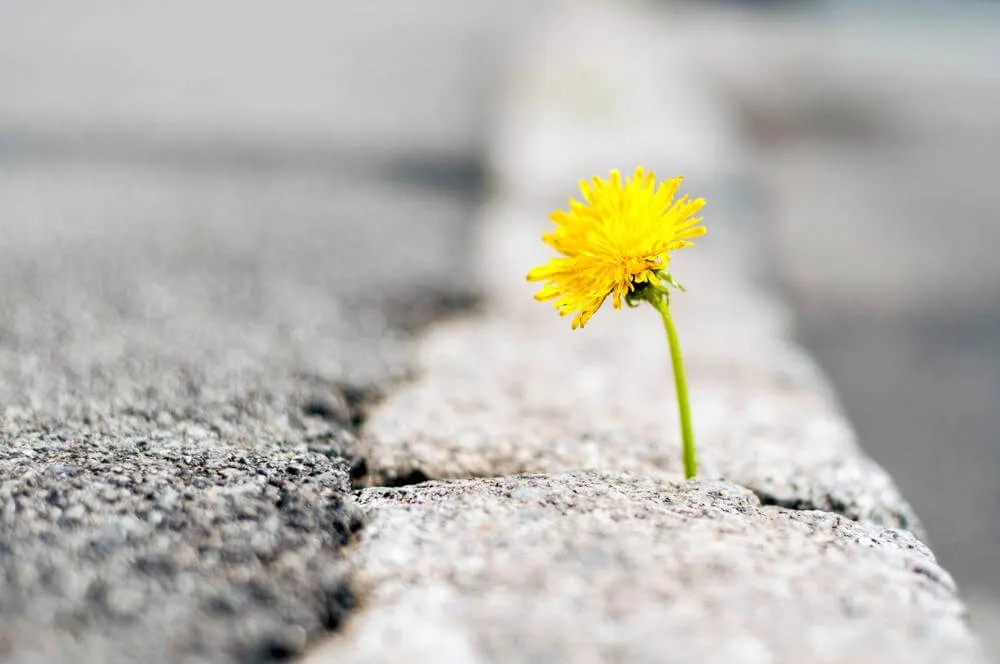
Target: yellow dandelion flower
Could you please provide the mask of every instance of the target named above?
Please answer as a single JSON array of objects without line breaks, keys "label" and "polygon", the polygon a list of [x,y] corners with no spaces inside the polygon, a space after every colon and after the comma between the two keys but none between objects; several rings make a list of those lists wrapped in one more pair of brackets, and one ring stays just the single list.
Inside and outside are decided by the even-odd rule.
[{"label": "yellow dandelion flower", "polygon": [[550,215],[556,229],[543,235],[543,240],[562,255],[529,271],[527,280],[546,282],[534,296],[541,301],[554,300],[554,306],[562,316],[575,312],[572,328],[582,328],[610,295],[616,310],[625,302],[632,306],[646,300],[662,316],[673,368],[680,423],[684,472],[686,478],[696,477],[697,467],[692,420],[678,335],[669,310],[670,286],[680,288],[667,269],[671,252],[691,245],[691,239],[706,233],[701,218],[695,216],[704,205],[704,199],[674,198],[683,178],[677,177],[657,185],[654,173],[639,167],[623,184],[620,172],[612,170],[608,180],[597,178],[579,183],[585,203],[570,199],[568,211],[558,210]]},{"label": "yellow dandelion flower", "polygon": [[582,179],[580,186],[585,203],[570,199],[569,210],[557,210],[549,216],[557,227],[543,236],[543,240],[562,255],[529,271],[527,280],[546,282],[534,297],[541,301],[554,300],[554,306],[562,316],[575,312],[572,328],[583,327],[610,295],[615,308],[620,309],[623,301],[641,284],[658,286],[661,278],[665,277],[670,252],[691,245],[691,239],[707,232],[696,213],[704,206],[704,199],[674,198],[682,179],[678,177],[656,184],[654,172],[637,167],[632,177],[623,182],[619,171],[611,171],[608,181],[595,177],[589,182]]}]

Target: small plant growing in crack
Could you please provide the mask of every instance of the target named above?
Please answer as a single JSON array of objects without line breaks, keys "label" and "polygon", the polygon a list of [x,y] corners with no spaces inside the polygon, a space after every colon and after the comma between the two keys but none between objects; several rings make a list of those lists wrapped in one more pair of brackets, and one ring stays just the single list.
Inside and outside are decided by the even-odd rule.
[{"label": "small plant growing in crack", "polygon": [[545,283],[534,297],[541,301],[552,301],[560,315],[574,314],[572,329],[583,328],[610,295],[614,309],[620,309],[624,303],[633,308],[646,301],[661,315],[669,345],[680,418],[685,478],[691,479],[697,472],[696,454],[685,375],[677,333],[669,308],[671,289],[685,291],[668,270],[671,252],[693,244],[692,239],[705,233],[701,218],[695,216],[705,203],[702,198],[675,197],[683,178],[676,177],[657,184],[654,173],[638,167],[630,178],[623,179],[617,170],[612,170],[607,180],[594,176],[591,181],[581,180],[580,187],[585,202],[569,199],[569,210],[558,210],[549,215],[556,228],[543,235],[543,241],[561,254],[529,272],[526,279]]}]

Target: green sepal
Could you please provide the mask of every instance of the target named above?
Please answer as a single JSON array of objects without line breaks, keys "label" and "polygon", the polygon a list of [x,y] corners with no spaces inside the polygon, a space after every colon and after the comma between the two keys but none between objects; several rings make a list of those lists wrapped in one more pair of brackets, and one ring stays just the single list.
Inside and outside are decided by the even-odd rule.
[{"label": "green sepal", "polygon": [[672,275],[664,270],[656,271],[657,278],[668,285],[682,292],[686,292],[686,289],[683,285],[676,281]]}]

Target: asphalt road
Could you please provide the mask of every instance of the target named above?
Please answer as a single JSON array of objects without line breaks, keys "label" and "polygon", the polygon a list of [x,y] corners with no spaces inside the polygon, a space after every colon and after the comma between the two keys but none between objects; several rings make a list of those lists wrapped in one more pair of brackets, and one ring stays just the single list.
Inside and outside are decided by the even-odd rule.
[{"label": "asphalt road", "polygon": [[451,1],[418,11],[403,1],[377,6],[208,2],[194,8],[104,1],[84,8],[68,1],[7,7],[0,29],[0,658],[10,662],[276,661],[300,651],[311,636],[336,627],[354,600],[342,574],[340,550],[361,521],[345,503],[352,474],[363,472],[354,453],[355,427],[382,388],[407,374],[406,342],[412,332],[436,317],[471,303],[463,245],[470,209],[476,197],[484,89],[491,72],[489,41],[500,30],[497,13]]}]

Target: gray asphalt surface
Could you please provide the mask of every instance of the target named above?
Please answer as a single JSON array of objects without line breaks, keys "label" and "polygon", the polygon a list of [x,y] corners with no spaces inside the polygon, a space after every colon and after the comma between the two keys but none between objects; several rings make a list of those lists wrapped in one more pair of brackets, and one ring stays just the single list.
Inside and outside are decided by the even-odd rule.
[{"label": "gray asphalt surface", "polygon": [[[0,206],[0,403],[0,500],[3,504],[0,607],[5,618],[2,642],[17,651],[35,643],[58,648],[46,661],[60,661],[79,647],[101,661],[165,661],[166,653],[244,649],[278,652],[335,620],[347,598],[336,579],[338,549],[359,521],[343,507],[352,460],[353,421],[380,384],[405,374],[404,333],[418,312],[402,305],[436,294],[444,304],[460,293],[449,272],[457,267],[465,206],[445,195],[316,176],[185,174],[167,169],[9,164],[0,167],[3,196]],[[81,644],[62,643],[72,633]]]},{"label": "gray asphalt surface", "polygon": [[407,376],[406,341],[421,325],[472,301],[462,247],[477,180],[480,87],[490,72],[483,41],[498,28],[487,12],[444,1],[430,15],[398,2],[358,11],[349,2],[322,7],[303,2],[277,6],[216,0],[195,10],[105,1],[84,9],[66,1],[7,9],[0,25],[0,425],[0,660],[16,662],[280,661],[300,651],[311,637],[336,626],[354,601],[340,564],[340,549],[362,522],[346,503],[351,475],[363,472],[354,453],[355,427],[382,388]]}]

